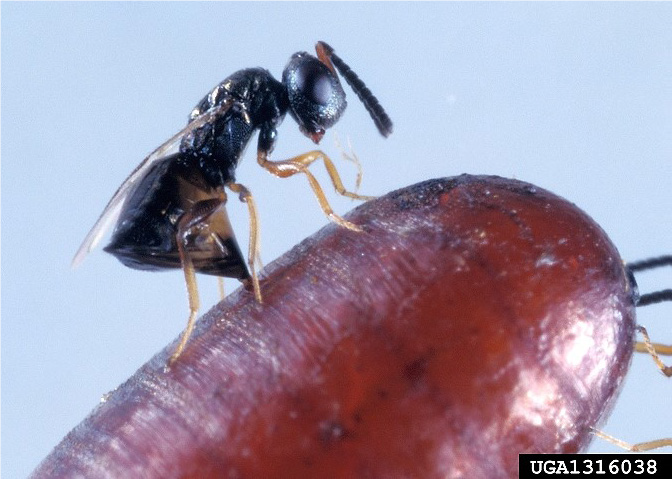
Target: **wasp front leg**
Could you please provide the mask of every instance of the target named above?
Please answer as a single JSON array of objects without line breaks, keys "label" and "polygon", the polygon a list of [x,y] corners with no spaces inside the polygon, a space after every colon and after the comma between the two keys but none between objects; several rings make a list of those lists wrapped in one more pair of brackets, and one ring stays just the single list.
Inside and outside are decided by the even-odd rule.
[{"label": "wasp front leg", "polygon": [[362,231],[360,227],[344,219],[333,211],[318,181],[308,169],[311,164],[318,160],[322,160],[336,191],[343,196],[360,200],[369,200],[373,197],[359,195],[349,191],[345,188],[333,162],[326,154],[318,150],[314,150],[292,158],[280,161],[272,161],[268,158],[273,148],[276,134],[274,127],[262,127],[260,132],[257,158],[259,165],[275,176],[282,178],[290,177],[300,172],[306,176],[322,210],[330,220],[344,227],[354,231]]}]

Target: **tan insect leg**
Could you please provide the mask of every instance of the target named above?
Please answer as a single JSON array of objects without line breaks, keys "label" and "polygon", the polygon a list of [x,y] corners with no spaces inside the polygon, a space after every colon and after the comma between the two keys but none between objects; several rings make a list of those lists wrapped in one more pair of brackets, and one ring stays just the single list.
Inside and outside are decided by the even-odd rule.
[{"label": "tan insect leg", "polygon": [[[660,370],[668,377],[672,376],[672,366],[666,366],[660,358],[659,354],[672,354],[672,347],[665,345],[652,343],[646,330],[642,325],[637,327],[645,341],[635,343],[635,351],[649,353]],[[593,433],[598,437],[626,450],[632,452],[642,452],[669,446],[672,446],[672,438],[667,438],[633,444],[625,442],[598,430],[593,429]]]},{"label": "tan insect leg", "polygon": [[251,193],[245,186],[237,183],[230,183],[227,186],[231,191],[238,194],[241,201],[245,202],[248,206],[250,229],[248,257],[248,265],[251,271],[254,292],[256,300],[260,303],[263,303],[257,273],[255,267],[255,260],[257,260],[259,255],[259,246],[258,219],[256,206]]},{"label": "tan insect leg", "polygon": [[[656,353],[660,355],[672,355],[672,346],[659,343],[651,343]],[[635,351],[641,353],[648,353],[649,350],[645,342],[639,342],[639,341],[635,343]]]},{"label": "tan insect leg", "polygon": [[[646,330],[643,326],[637,326],[638,332],[639,330],[644,339],[643,343],[636,343],[635,348],[636,351],[640,351],[640,349],[644,352],[648,352],[652,357],[654,361],[663,374],[668,377],[672,377],[672,366],[666,366],[658,354],[669,354],[672,347],[660,344],[653,344],[650,340],[649,336]],[[642,346],[638,345],[642,344]]]},{"label": "tan insect leg", "polygon": [[199,306],[199,299],[195,272],[191,258],[186,252],[184,247],[186,242],[182,234],[178,234],[178,250],[184,272],[187,289],[190,313],[186,327],[183,333],[179,344],[174,352],[170,357],[169,364],[173,364],[181,354],[193,330],[195,323]]},{"label": "tan insect leg", "polygon": [[672,438],[668,438],[656,440],[633,444],[628,443],[613,437],[597,430],[593,429],[593,434],[598,437],[607,441],[615,445],[631,452],[641,452],[664,447],[668,446],[672,446]]},{"label": "tan insect leg", "polygon": [[[358,157],[354,151],[350,142],[350,140],[348,137],[348,146],[350,153],[346,152],[344,147],[341,144],[338,135],[334,131],[334,142],[337,148],[341,151],[341,155],[343,159],[350,162],[354,164],[357,170],[357,173],[355,185],[355,193],[357,193],[361,185],[363,174],[363,169]],[[375,199],[375,197],[366,196],[365,198],[370,199]]]},{"label": "tan insect leg", "polygon": [[374,199],[376,197],[361,195],[347,190],[344,186],[337,170],[331,159],[323,152],[319,150],[314,150],[286,160],[276,161],[268,160],[266,153],[258,153],[258,163],[274,175],[281,177],[287,177],[299,172],[304,172],[314,162],[321,159],[336,191],[341,195],[350,198],[364,201]]},{"label": "tan insect leg", "polygon": [[364,200],[371,198],[351,193],[345,189],[335,168],[332,162],[325,154],[320,151],[315,150],[287,160],[277,161],[269,161],[265,152],[258,152],[258,163],[273,175],[283,178],[291,176],[297,173],[302,173],[306,175],[320,206],[329,219],[343,227],[355,231],[362,231],[360,227],[346,220],[334,213],[319,183],[316,179],[308,170],[310,164],[319,159],[323,159],[328,172],[336,191],[340,194],[351,198]]},{"label": "tan insect leg", "polygon": [[217,277],[218,286],[218,290],[220,295],[220,300],[223,300],[225,297],[225,291],[224,278],[220,277]]}]

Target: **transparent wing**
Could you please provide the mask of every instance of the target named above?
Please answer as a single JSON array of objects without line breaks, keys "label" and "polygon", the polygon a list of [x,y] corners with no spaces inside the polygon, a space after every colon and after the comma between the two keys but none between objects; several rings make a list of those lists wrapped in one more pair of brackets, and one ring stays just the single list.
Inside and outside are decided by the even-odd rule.
[{"label": "transparent wing", "polygon": [[139,181],[146,175],[153,165],[178,152],[182,138],[186,135],[224,115],[230,108],[233,103],[229,98],[191,121],[187,126],[168,140],[155,150],[141,162],[121,185],[110,200],[100,216],[81,244],[72,261],[72,266],[75,267],[80,264],[87,254],[95,248],[108,230],[118,219],[125,201],[132,192]]}]

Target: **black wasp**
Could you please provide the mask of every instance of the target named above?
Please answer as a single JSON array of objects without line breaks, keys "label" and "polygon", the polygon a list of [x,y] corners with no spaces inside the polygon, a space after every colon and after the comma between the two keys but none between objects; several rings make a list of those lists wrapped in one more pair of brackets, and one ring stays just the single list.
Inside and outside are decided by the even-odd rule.
[{"label": "black wasp", "polygon": [[[253,291],[258,302],[263,301],[254,264],[258,254],[257,234],[258,224],[255,204],[249,190],[235,180],[235,171],[245,148],[254,133],[258,129],[257,162],[274,176],[288,177],[300,172],[306,175],[323,211],[333,222],[359,232],[358,227],[333,212],[319,184],[308,168],[316,159],[323,161],[336,190],[342,195],[357,199],[368,199],[345,190],[333,163],[323,152],[316,150],[282,161],[269,161],[277,136],[277,128],[288,111],[297,122],[301,131],[317,145],[327,130],[337,122],[348,105],[336,71],[343,76],[367,109],[381,134],[386,137],[392,132],[392,122],[372,93],[343,60],[323,41],[316,44],[317,58],[305,52],[294,53],[285,68],[280,83],[266,69],[254,68],[241,70],[228,77],[208,93],[191,112],[187,126],[150,154],[121,185],[81,245],[73,261],[76,265],[93,249],[111,225],[116,223],[110,243],[105,249],[128,267],[145,270],[183,268],[186,280],[190,310],[189,321],[171,361],[180,355],[193,328],[199,304],[195,272],[236,278]],[[250,242],[247,264],[243,259],[225,208],[227,197],[225,188],[234,193],[248,206],[250,219]]]}]

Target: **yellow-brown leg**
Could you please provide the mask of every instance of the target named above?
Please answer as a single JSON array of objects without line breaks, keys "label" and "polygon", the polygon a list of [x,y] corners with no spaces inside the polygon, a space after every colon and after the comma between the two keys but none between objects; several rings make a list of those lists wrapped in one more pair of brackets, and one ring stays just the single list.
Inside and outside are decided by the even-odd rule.
[{"label": "yellow-brown leg", "polygon": [[633,444],[631,444],[613,437],[593,428],[593,434],[598,437],[607,441],[615,445],[631,452],[641,452],[664,447],[672,446],[672,438],[668,438],[656,440]]},{"label": "yellow-brown leg", "polygon": [[224,278],[222,277],[217,277],[219,296],[220,294],[220,300],[224,300],[225,296],[225,291]]},{"label": "yellow-brown leg", "polygon": [[[656,353],[660,355],[672,355],[672,346],[659,343],[650,343]],[[635,351],[641,353],[649,353],[649,348],[645,342],[639,342],[639,341],[635,343]]]},{"label": "yellow-brown leg", "polygon": [[177,244],[182,266],[184,272],[187,289],[190,313],[186,327],[181,337],[180,342],[170,358],[169,365],[172,365],[179,357],[183,351],[188,340],[193,330],[195,323],[199,307],[199,300],[195,272],[192,260],[185,250],[186,242],[186,233],[178,232]]},{"label": "yellow-brown leg", "polygon": [[[656,343],[652,343],[646,329],[642,326],[637,326],[638,331],[642,334],[644,341],[635,343],[635,352],[649,353],[662,373],[668,377],[672,376],[672,366],[666,366],[658,355],[668,355],[672,354],[672,346],[665,345]],[[625,442],[598,430],[593,429],[593,433],[597,436],[615,445],[631,452],[641,452],[664,447],[672,446],[672,438],[667,438],[632,444]]]},{"label": "yellow-brown leg", "polygon": [[255,262],[259,257],[259,246],[258,219],[256,206],[251,193],[246,187],[238,183],[230,183],[225,185],[233,192],[238,194],[241,201],[245,202],[248,207],[250,228],[249,238],[248,263],[252,276],[253,288],[256,300],[260,303],[263,303],[260,288],[259,282],[255,266]]},{"label": "yellow-brown leg", "polygon": [[[672,347],[651,342],[648,334],[646,330],[642,325],[637,327],[645,341],[635,343],[635,351],[640,352],[649,353],[660,370],[668,377],[672,376],[672,367],[666,366],[660,358],[659,354],[672,354]],[[623,441],[606,434],[598,430],[593,429],[593,433],[597,436],[615,445],[631,452],[641,452],[668,446],[672,446],[672,438],[667,438],[632,444]]]},{"label": "yellow-brown leg", "polygon": [[326,170],[335,189],[340,195],[354,199],[365,201],[376,197],[361,195],[347,190],[344,186],[337,170],[331,159],[323,152],[319,150],[314,150],[286,160],[276,161],[268,160],[267,155],[263,152],[258,154],[258,160],[259,164],[276,176],[283,177],[287,177],[299,172],[305,172],[312,163],[318,160],[323,160]]},{"label": "yellow-brown leg", "polygon": [[330,158],[318,149],[286,160],[278,161],[272,161],[268,160],[266,152],[262,151],[258,152],[258,163],[273,175],[284,178],[300,173],[305,174],[316,197],[323,211],[330,220],[346,228],[356,231],[362,231],[359,227],[337,215],[330,206],[328,201],[321,187],[315,177],[308,171],[308,167],[317,160],[322,159],[335,189],[340,195],[359,200],[365,200],[372,199],[372,197],[359,195],[346,190],[334,165]]},{"label": "yellow-brown leg", "polygon": [[[363,169],[358,157],[354,152],[349,137],[348,140],[348,147],[350,151],[348,154],[345,149],[340,142],[339,136],[334,131],[334,142],[337,148],[341,151],[341,155],[343,159],[350,162],[354,164],[357,170],[357,173],[355,185],[355,193],[360,189],[361,183],[363,175]],[[368,199],[373,199],[376,197],[365,197]]]},{"label": "yellow-brown leg", "polygon": [[656,343],[657,344],[652,343],[646,330],[643,326],[637,326],[638,331],[642,334],[644,341],[635,343],[635,351],[640,352],[648,352],[651,356],[658,367],[665,376],[672,377],[672,366],[666,366],[660,357],[659,354],[668,355],[672,354],[672,346],[665,345]]}]

